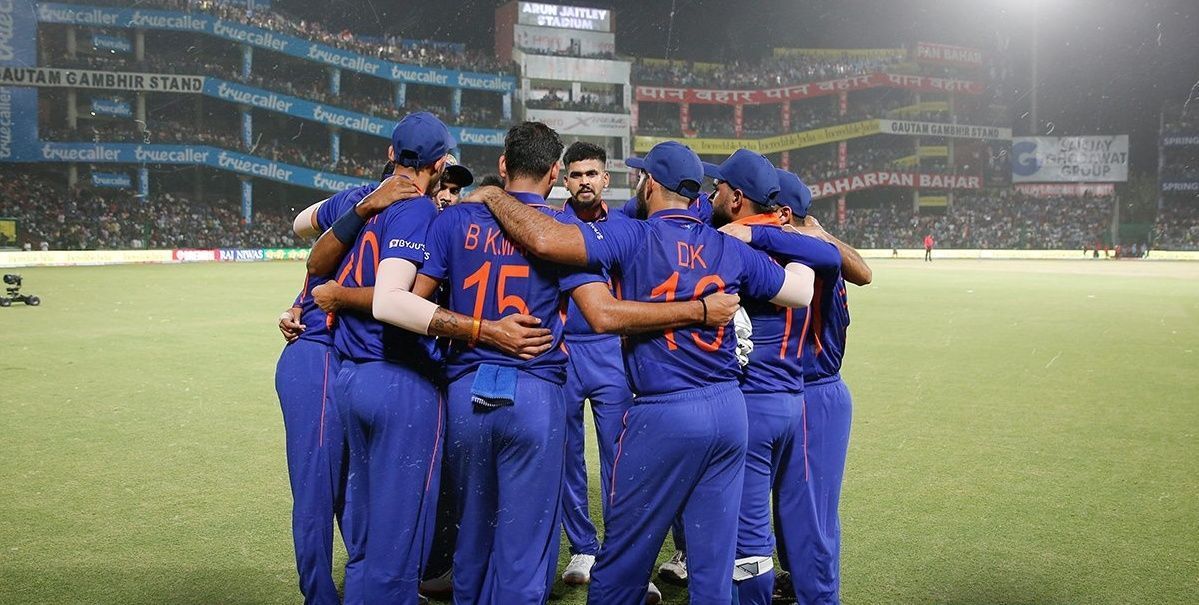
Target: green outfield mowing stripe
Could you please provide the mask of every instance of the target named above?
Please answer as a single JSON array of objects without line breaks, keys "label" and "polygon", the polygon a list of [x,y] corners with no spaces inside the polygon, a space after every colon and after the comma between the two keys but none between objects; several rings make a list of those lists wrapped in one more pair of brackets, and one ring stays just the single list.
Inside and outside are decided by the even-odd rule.
[{"label": "green outfield mowing stripe", "polygon": [[[845,603],[1193,603],[1199,583],[1199,273],[1183,263],[908,261],[875,260],[875,286],[848,291],[853,321],[844,375],[855,397],[854,424],[843,503]],[[0,309],[0,407],[5,419],[0,458],[0,603],[298,603],[292,555],[281,420],[273,388],[273,369],[282,344],[273,321],[296,294],[303,269],[299,263],[24,269],[25,291],[42,296],[42,307]],[[555,603],[582,604],[586,592],[558,584]],[[662,586],[668,603],[686,603],[686,590]],[[599,505],[598,483],[592,485],[593,509]]]}]

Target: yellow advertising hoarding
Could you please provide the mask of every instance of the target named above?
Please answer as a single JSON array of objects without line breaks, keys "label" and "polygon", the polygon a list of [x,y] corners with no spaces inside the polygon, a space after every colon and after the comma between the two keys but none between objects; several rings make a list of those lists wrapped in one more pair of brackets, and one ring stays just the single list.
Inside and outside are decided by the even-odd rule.
[{"label": "yellow advertising hoarding", "polygon": [[15,242],[17,230],[17,223],[16,219],[8,218],[0,218],[0,239],[11,242]]},{"label": "yellow advertising hoarding", "polygon": [[672,140],[683,143],[700,155],[728,155],[741,148],[746,148],[764,154],[769,154],[809,147],[876,134],[880,132],[878,120],[865,120],[857,122],[761,139],[730,139],[638,136],[634,138],[634,152],[639,153],[646,153],[656,144]]}]

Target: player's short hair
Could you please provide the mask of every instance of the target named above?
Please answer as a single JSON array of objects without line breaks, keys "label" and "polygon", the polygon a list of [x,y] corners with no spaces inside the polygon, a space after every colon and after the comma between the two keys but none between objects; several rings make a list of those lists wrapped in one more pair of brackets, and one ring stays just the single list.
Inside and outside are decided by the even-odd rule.
[{"label": "player's short hair", "polygon": [[602,164],[606,165],[607,159],[606,151],[601,147],[592,143],[583,141],[577,141],[568,147],[563,158],[564,167],[568,168],[572,163],[587,160],[597,160]]},{"label": "player's short hair", "polygon": [[503,187],[504,185],[503,180],[496,174],[490,173],[481,177],[477,184],[480,187],[490,186]]},{"label": "player's short hair", "polygon": [[561,156],[564,146],[557,132],[543,123],[526,121],[513,126],[508,130],[504,144],[504,158],[509,179],[519,177],[541,179],[549,172]]}]

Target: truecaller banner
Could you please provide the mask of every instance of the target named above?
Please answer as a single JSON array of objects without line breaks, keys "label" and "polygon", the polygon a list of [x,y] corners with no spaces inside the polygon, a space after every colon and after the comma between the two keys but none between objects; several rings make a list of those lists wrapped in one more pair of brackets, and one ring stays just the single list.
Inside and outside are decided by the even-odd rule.
[{"label": "truecaller banner", "polygon": [[319,171],[209,146],[115,143],[71,143],[41,142],[28,157],[13,158],[20,162],[74,162],[98,164],[141,164],[202,165],[231,172],[324,191],[335,192],[369,183],[368,180]]}]

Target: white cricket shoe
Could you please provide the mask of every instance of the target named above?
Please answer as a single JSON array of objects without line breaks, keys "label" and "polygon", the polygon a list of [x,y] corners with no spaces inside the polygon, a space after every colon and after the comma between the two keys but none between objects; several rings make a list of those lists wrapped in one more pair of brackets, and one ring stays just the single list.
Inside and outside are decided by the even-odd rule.
[{"label": "white cricket shoe", "polygon": [[590,573],[596,559],[594,555],[586,554],[575,554],[571,558],[562,575],[562,580],[569,585],[585,585],[589,583],[591,578]]},{"label": "white cricket shoe", "polygon": [[658,570],[658,574],[661,579],[676,585],[687,585],[688,577],[686,562],[686,554],[682,551],[676,551],[673,557],[661,565]]},{"label": "white cricket shoe", "polygon": [[655,586],[653,582],[649,582],[647,589],[646,600],[646,605],[659,605],[662,601],[662,595],[659,589]]}]

